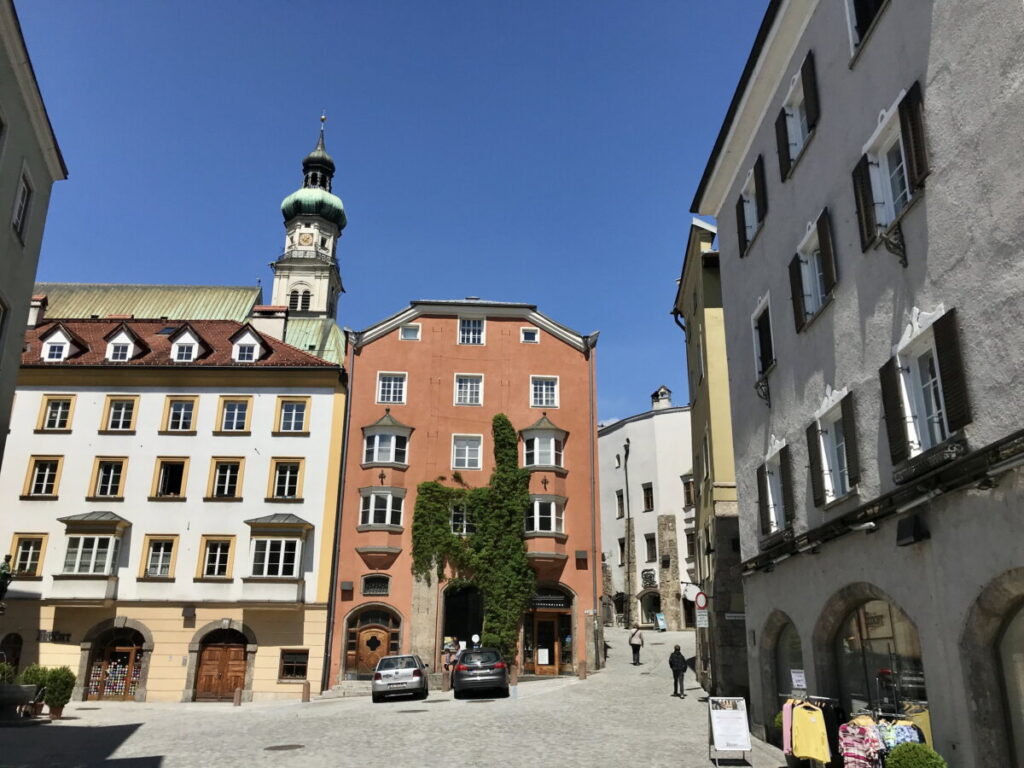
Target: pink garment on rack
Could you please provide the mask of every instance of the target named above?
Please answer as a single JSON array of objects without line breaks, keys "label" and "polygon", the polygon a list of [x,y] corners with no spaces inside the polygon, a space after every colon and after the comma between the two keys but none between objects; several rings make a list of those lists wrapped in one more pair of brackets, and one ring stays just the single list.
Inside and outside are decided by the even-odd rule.
[{"label": "pink garment on rack", "polygon": [[782,722],[783,738],[783,748],[784,754],[792,754],[792,720],[793,700],[787,700],[783,706],[782,712],[783,718]]},{"label": "pink garment on rack", "polygon": [[839,740],[840,750],[844,758],[844,768],[874,768],[877,764],[878,757],[883,748],[882,743],[877,734],[877,729],[873,726],[861,726],[850,723],[840,726],[839,733]]}]

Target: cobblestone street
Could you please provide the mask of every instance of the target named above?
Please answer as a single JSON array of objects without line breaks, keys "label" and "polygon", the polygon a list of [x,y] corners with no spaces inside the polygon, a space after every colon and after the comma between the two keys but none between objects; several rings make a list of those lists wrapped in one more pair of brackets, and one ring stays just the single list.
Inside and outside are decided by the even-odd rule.
[{"label": "cobblestone street", "polygon": [[[66,719],[50,725],[0,730],[0,766],[119,766],[175,768],[216,765],[337,766],[480,766],[498,764],[505,766],[618,766],[635,765],[688,768],[708,765],[706,705],[691,673],[687,672],[687,698],[674,698],[667,657],[676,642],[692,657],[693,633],[647,633],[640,667],[632,667],[624,630],[608,630],[609,665],[585,681],[554,679],[520,684],[517,698],[453,700],[450,693],[432,692],[427,702],[398,699],[374,706],[367,696],[300,703],[256,703],[237,708],[221,704],[179,704],[75,703],[65,709]],[[751,762],[755,768],[777,768],[784,763],[777,750],[755,741]]]}]

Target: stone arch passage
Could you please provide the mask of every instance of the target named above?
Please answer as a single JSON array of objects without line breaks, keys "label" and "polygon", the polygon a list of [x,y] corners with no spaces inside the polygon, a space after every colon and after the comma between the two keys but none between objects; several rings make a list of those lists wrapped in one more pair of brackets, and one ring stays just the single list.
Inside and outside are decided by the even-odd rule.
[{"label": "stone arch passage", "polygon": [[[767,618],[760,634],[758,653],[760,663],[763,716],[765,727],[769,726],[776,713],[781,710],[782,700],[778,697],[777,684],[778,680],[777,649],[781,636],[787,627],[796,627],[791,617],[783,611],[775,609]],[[806,664],[806,655],[803,662]]]},{"label": "stone arch passage", "polygon": [[154,644],[152,633],[146,625],[137,620],[122,616],[118,616],[99,622],[87,631],[81,644],[78,671],[75,687],[72,694],[72,701],[82,701],[86,699],[90,667],[90,661],[93,656],[95,643],[112,630],[133,630],[142,636],[142,658],[138,683],[133,697],[133,701],[146,701],[148,673]]}]

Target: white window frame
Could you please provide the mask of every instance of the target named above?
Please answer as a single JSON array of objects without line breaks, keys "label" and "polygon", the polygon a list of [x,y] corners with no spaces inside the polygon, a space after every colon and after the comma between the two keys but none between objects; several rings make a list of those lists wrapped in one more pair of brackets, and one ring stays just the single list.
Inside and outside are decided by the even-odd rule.
[{"label": "white window frame", "polygon": [[[107,353],[107,360],[114,362],[125,362],[133,358],[133,344],[125,341],[113,341],[108,344]],[[123,356],[118,354],[123,351]]]},{"label": "white window frame", "polygon": [[[376,393],[376,402],[379,404],[406,404],[408,399],[408,376],[407,372],[392,371],[378,371]],[[401,378],[401,399],[383,399],[383,379],[387,377]]]},{"label": "white window frame", "polygon": [[[240,498],[240,482],[242,475],[242,466],[240,460],[219,460],[214,463],[213,499]],[[230,494],[218,492],[222,489],[226,491],[228,487],[226,480],[231,477],[234,492]]]},{"label": "white window frame", "polygon": [[11,223],[13,229],[20,241],[24,242],[28,219],[31,212],[32,200],[34,193],[34,186],[26,168],[23,168],[19,178],[19,182],[12,206]]},{"label": "white window frame", "polygon": [[803,151],[813,131],[808,125],[806,111],[806,99],[803,87],[802,66],[792,77],[789,90],[783,104],[783,108],[786,114],[787,133],[790,164],[795,163]]},{"label": "white window frame", "polygon": [[[876,129],[862,149],[863,154],[867,156],[876,224],[879,230],[884,230],[893,224],[914,199],[914,190],[910,188],[907,172],[906,151],[903,141],[899,115],[899,106],[907,93],[903,88],[889,108],[881,111],[878,116]],[[906,198],[905,202],[897,209],[891,185],[891,174],[893,170],[890,166],[888,151],[896,145],[899,147]]]},{"label": "white window frame", "polygon": [[[765,376],[775,366],[776,360],[774,348],[776,344],[774,324],[771,317],[771,311],[770,294],[767,294],[757,302],[756,308],[750,318],[752,334],[755,378],[759,380]],[[764,370],[761,369],[761,358],[760,339],[757,328],[757,322],[763,314],[767,314],[772,344],[772,360]]]},{"label": "white window frame", "polygon": [[[96,485],[93,491],[93,496],[100,497],[119,498],[123,496],[125,467],[126,462],[122,459],[99,459],[96,468]],[[110,468],[108,475],[104,476],[104,467]],[[116,479],[112,486],[112,479]]]},{"label": "white window frame", "polygon": [[[399,341],[413,341],[417,342],[421,340],[421,324],[417,323],[411,323],[400,326],[399,333]],[[406,337],[406,331],[413,331],[414,335],[411,337]]]},{"label": "white window frame", "polygon": [[[541,335],[539,328],[532,326],[520,327],[520,339],[521,343],[534,344],[539,344]],[[527,333],[532,333],[535,337],[532,341],[526,338]]]},{"label": "white window frame", "polygon": [[[523,444],[523,467],[552,466],[562,468],[564,464],[564,441],[555,434],[534,434],[529,437],[524,437]],[[551,463],[539,461],[539,457],[545,450],[552,459]],[[532,452],[533,462],[528,458]],[[542,443],[548,444],[544,447]]]},{"label": "white window frame", "polygon": [[234,345],[234,360],[237,362],[255,362],[259,359],[258,346],[255,342],[248,342],[246,343],[239,343]]},{"label": "white window frame", "polygon": [[817,314],[824,306],[828,297],[825,287],[824,265],[816,222],[812,222],[807,224],[807,232],[797,248],[797,252],[800,259],[801,277],[805,321]]},{"label": "white window frame", "polygon": [[23,535],[17,537],[18,541],[13,560],[12,567],[14,574],[34,576],[38,574],[45,539],[45,535]]},{"label": "white window frame", "polygon": [[228,578],[231,570],[231,548],[234,540],[227,538],[211,538],[205,540],[205,545],[203,553],[203,559],[202,578]]},{"label": "white window frame", "polygon": [[855,56],[865,39],[878,23],[878,20],[884,12],[888,4],[883,2],[868,28],[864,36],[859,35],[857,29],[854,0],[844,0],[847,26],[851,57]]},{"label": "white window frame", "polygon": [[[564,533],[564,502],[550,498],[541,498],[533,497],[524,516],[524,530],[528,533]],[[541,528],[541,522],[546,519],[550,519],[551,528]],[[542,505],[551,505],[550,514],[542,514]]]},{"label": "white window frame", "polygon": [[[364,526],[402,526],[404,513],[404,496],[396,494],[391,491],[380,489],[371,489],[361,494],[361,499],[359,525]],[[384,522],[377,522],[373,519],[378,511],[384,512]],[[378,509],[377,498],[386,498],[384,508]]]},{"label": "white window frame", "polygon": [[[453,470],[461,471],[482,470],[483,444],[483,434],[452,434],[452,448],[451,453]],[[476,466],[472,466],[468,463],[471,458],[469,448],[467,447],[464,465],[459,466],[459,453],[458,440],[477,440],[476,455]]]},{"label": "white window frame", "polygon": [[[945,395],[942,389],[941,370],[934,338],[933,327],[928,328],[899,350],[896,355],[900,384],[900,391],[906,422],[906,428],[911,457],[918,455],[945,441],[951,435],[945,403]],[[926,416],[929,409],[920,368],[921,360],[929,355],[933,359],[935,370],[932,396],[937,396],[938,403],[932,403],[933,417]],[[937,440],[928,428],[931,421],[936,421],[940,436]]]},{"label": "white window frame", "polygon": [[197,345],[191,342],[181,343],[173,343],[172,353],[174,362],[193,362],[196,358],[195,350]]},{"label": "white window frame", "polygon": [[70,342],[59,338],[53,341],[47,340],[44,344],[42,359],[46,362],[61,362],[67,359],[71,347]]},{"label": "white window frame", "polygon": [[[307,431],[308,408],[307,400],[286,400],[281,403],[279,431],[283,433],[302,433]],[[297,426],[295,420],[297,411],[301,412],[301,421]]]},{"label": "white window frame", "polygon": [[[179,399],[171,398],[168,408],[167,431],[174,432],[189,432],[194,430],[194,423],[196,414],[195,401],[189,398]],[[187,406],[188,417],[188,425],[182,424],[181,410],[177,413],[178,425],[175,427],[175,420],[176,416],[175,407],[177,405]]]},{"label": "white window frame", "polygon": [[[841,405],[838,404],[816,419],[823,485],[827,503],[847,495],[853,490],[849,478],[846,444],[847,438],[843,430],[843,425]],[[836,437],[842,436],[842,442],[838,443]]]},{"label": "white window frame", "polygon": [[[32,470],[32,476],[28,491],[31,496],[51,496],[55,495],[60,468],[60,461],[55,458],[51,459],[33,459]],[[45,466],[45,472],[41,471]]]},{"label": "white window frame", "polygon": [[[656,533],[644,533],[645,551],[645,562],[657,562],[658,556],[658,552],[657,537]],[[651,556],[652,552],[652,544],[653,546],[653,557]]]},{"label": "white window frame", "polygon": [[47,402],[43,422],[43,430],[64,430],[69,428],[72,399],[69,397],[51,397]]},{"label": "white window frame", "polygon": [[[225,432],[245,432],[250,409],[252,402],[247,399],[232,400],[234,399],[225,399],[222,409],[221,418],[220,431]],[[229,410],[231,413],[232,418],[229,427]],[[241,412],[241,425],[238,419],[239,411]]]},{"label": "white window frame", "polygon": [[[364,435],[363,450],[363,464],[395,464],[408,465],[409,436],[395,432],[379,431]],[[398,438],[405,442],[403,449],[404,455],[402,461],[397,458],[398,453],[397,442]],[[389,438],[388,443],[389,450],[385,451],[381,444],[381,438]]]},{"label": "white window frame", "polygon": [[763,214],[758,209],[757,204],[756,181],[753,165],[748,173],[741,192],[743,203],[747,248],[749,249],[750,245],[762,226],[763,220]]},{"label": "white window frame", "polygon": [[470,519],[468,505],[463,504],[454,504],[450,506],[450,527],[452,534],[461,537],[465,537],[471,535],[476,532],[475,522]]},{"label": "white window frame", "polygon": [[[302,538],[295,537],[253,536],[251,542],[251,577],[256,578],[299,578],[300,573],[302,549]],[[290,551],[291,559],[290,569],[286,570],[286,559]],[[273,551],[276,547],[277,553]]]},{"label": "white window frame", "polygon": [[145,577],[169,578],[173,561],[175,540],[170,538],[154,538],[149,540],[149,545],[146,557]]},{"label": "white window frame", "polygon": [[768,496],[766,503],[768,509],[769,529],[765,535],[771,535],[785,528],[787,524],[783,491],[781,471],[781,445],[778,450],[765,459],[766,489]]},{"label": "white window frame", "polygon": [[[90,535],[76,534],[68,534],[64,562],[61,573],[77,575],[112,575],[115,570],[119,552],[120,537],[112,535]],[[97,557],[100,551],[99,542],[106,541],[105,557],[102,561]],[[85,549],[85,542],[91,542],[91,549]]]},{"label": "white window frame", "polygon": [[[139,401],[131,398],[112,398],[110,401],[105,429],[108,431],[130,431],[135,417],[135,410]],[[115,411],[118,416],[116,420],[117,426],[115,426]],[[127,413],[127,419],[125,419],[125,413]]]},{"label": "white window frame", "polygon": [[[458,345],[481,346],[486,345],[486,318],[477,316],[459,316],[458,321]],[[479,341],[464,341],[463,323],[480,322],[480,336]]]},{"label": "white window frame", "polygon": [[[560,377],[549,375],[530,375],[530,392],[529,397],[530,403],[530,407],[537,408],[559,408],[560,396]],[[554,381],[554,394],[553,403],[547,403],[537,402],[536,398],[535,383],[539,381]]]},{"label": "white window frame", "polygon": [[[301,460],[295,459],[279,460],[274,463],[274,472],[272,490],[274,499],[296,499],[301,498],[300,491],[303,465]],[[281,493],[281,482],[285,482],[284,493]]]},{"label": "white window frame", "polygon": [[[484,374],[480,373],[454,373],[453,400],[454,406],[482,406],[484,402]],[[476,401],[466,400],[460,399],[460,395],[464,393],[460,389],[460,379],[464,379],[468,382],[476,381],[478,398]],[[471,394],[471,387],[465,391]]]}]

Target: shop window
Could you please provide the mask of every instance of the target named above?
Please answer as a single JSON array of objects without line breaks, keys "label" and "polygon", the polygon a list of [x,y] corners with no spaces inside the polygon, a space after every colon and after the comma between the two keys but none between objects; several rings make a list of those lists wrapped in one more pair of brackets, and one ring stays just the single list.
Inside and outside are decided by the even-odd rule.
[{"label": "shop window", "polygon": [[865,709],[876,709],[886,712],[903,713],[918,708],[927,709],[927,694],[918,633],[910,619],[896,606],[884,600],[873,600],[863,604],[846,617],[835,637],[835,651],[842,707],[849,712]]},{"label": "shop window", "polygon": [[781,697],[786,696],[794,692],[792,670],[804,671],[801,640],[795,626],[791,623],[787,623],[780,632],[775,647],[775,669],[776,691],[780,695],[779,706],[782,702]]},{"label": "shop window", "polygon": [[308,672],[309,650],[290,650],[282,649],[281,654],[279,676],[279,680],[306,680]]}]

